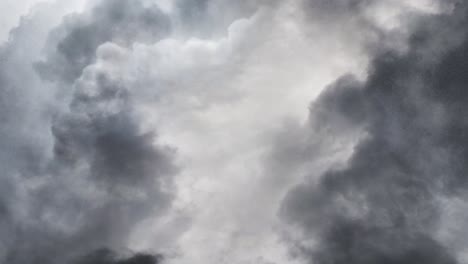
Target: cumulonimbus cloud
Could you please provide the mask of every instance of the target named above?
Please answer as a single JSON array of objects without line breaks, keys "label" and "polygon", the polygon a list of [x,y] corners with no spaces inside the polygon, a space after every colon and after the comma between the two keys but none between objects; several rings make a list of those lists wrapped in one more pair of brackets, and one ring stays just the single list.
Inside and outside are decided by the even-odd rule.
[{"label": "cumulonimbus cloud", "polygon": [[451,12],[422,18],[409,38],[407,50],[380,49],[375,52],[364,82],[349,76],[340,79],[333,84],[314,102],[311,111],[316,129],[325,126],[331,127],[332,135],[342,135],[339,131],[360,128],[365,135],[358,142],[344,167],[332,168],[318,176],[311,170],[312,179],[290,191],[283,204],[282,215],[288,222],[301,230],[303,236],[295,242],[296,249],[311,263],[459,263],[459,253],[438,240],[437,234],[443,212],[441,198],[454,197],[466,199],[463,193],[466,188],[464,161],[467,149],[465,137],[466,126],[462,109],[466,102],[466,66],[464,62],[467,48],[463,26],[466,22],[467,12],[466,3],[457,3]]},{"label": "cumulonimbus cloud", "polygon": [[[47,115],[47,104],[39,105],[37,111],[41,113],[34,122],[43,122],[45,127],[49,127],[49,146],[31,143],[33,132],[15,133],[30,124],[24,120],[18,124],[14,121],[28,114],[28,108],[19,106],[22,101],[35,99],[16,96],[14,88],[23,84],[8,76],[7,70],[15,64],[15,54],[8,51],[14,48],[15,38],[2,49],[2,105],[3,131],[7,136],[2,138],[2,145],[9,146],[10,151],[3,152],[4,172],[2,179],[3,185],[13,188],[3,193],[2,206],[3,210],[1,249],[1,261],[7,263],[66,263],[99,248],[119,249],[126,246],[128,236],[135,225],[150,215],[160,214],[171,204],[171,177],[176,171],[171,148],[157,145],[154,131],[144,131],[138,117],[134,112],[131,87],[126,87],[106,70],[88,66],[95,64],[98,47],[105,42],[112,41],[129,44],[136,40],[151,39],[167,33],[168,21],[157,7],[142,7],[141,2],[125,1],[103,1],[87,13],[67,18],[50,36],[49,43],[54,43],[54,47],[43,61],[37,63],[35,68],[43,77],[65,91],[59,92],[69,98],[69,106],[52,115]],[[95,254],[80,263],[158,263],[161,259],[148,255],[140,255],[121,260],[110,255]],[[25,94],[34,87],[23,87]],[[8,159],[17,160],[12,164]]]},{"label": "cumulonimbus cloud", "polygon": [[[115,264],[196,263],[261,263],[298,261],[282,251],[291,248],[306,262],[324,264],[361,263],[459,263],[460,247],[450,247],[438,234],[438,227],[444,224],[440,199],[464,199],[465,124],[463,120],[466,42],[466,8],[464,3],[457,5],[453,12],[413,17],[413,13],[384,29],[379,28],[374,11],[401,1],[355,0],[246,1],[206,0],[189,1],[102,0],[89,3],[82,12],[65,15],[53,12],[60,2],[41,5],[20,23],[0,49],[0,162],[3,172],[0,182],[0,262],[12,264],[40,263]],[[285,123],[283,131],[276,131],[284,117],[294,113],[323,88],[311,87],[314,77],[320,85],[370,56],[369,71],[361,76],[346,75],[327,87],[311,106],[306,124]],[[149,253],[134,253],[141,239],[153,241]],[[308,182],[294,187],[303,173],[309,174]],[[287,241],[279,241],[276,232],[284,228]],[[175,257],[158,250],[167,245]],[[277,222],[276,214],[279,207],[282,222]],[[156,227],[162,229],[156,235],[151,233]],[[403,7],[396,3],[393,12]]]}]

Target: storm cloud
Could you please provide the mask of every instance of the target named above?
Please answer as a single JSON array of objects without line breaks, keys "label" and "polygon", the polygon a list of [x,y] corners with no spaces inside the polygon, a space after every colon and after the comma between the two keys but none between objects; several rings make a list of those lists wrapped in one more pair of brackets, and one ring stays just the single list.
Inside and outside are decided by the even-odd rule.
[{"label": "storm cloud", "polygon": [[115,42],[124,45],[130,45],[136,41],[143,42],[153,42],[167,35],[170,31],[170,22],[168,17],[158,9],[157,5],[145,6],[142,1],[137,1],[131,2],[124,0],[118,0],[116,1],[103,1],[96,6],[87,14],[73,15],[66,17],[63,24],[52,33],[50,39],[52,50],[46,62],[41,62],[37,64],[38,71],[46,78],[51,79],[57,79],[70,82],[78,78],[81,74],[84,68],[93,62],[97,48],[106,42]]},{"label": "storm cloud", "polygon": [[304,263],[327,264],[466,263],[465,212],[468,207],[466,169],[465,78],[467,5],[463,2],[426,0],[405,1],[361,0],[238,1],[222,0],[73,0],[4,0],[1,5],[0,33],[11,31],[0,46],[0,249],[0,263],[17,264],[198,264],[257,264]]},{"label": "storm cloud", "polygon": [[[106,69],[100,71],[93,66],[99,46],[108,41],[121,41],[128,45],[137,40],[151,40],[167,33],[168,23],[158,8],[143,7],[141,2],[127,1],[103,1],[87,13],[69,17],[49,35],[46,42],[55,44],[46,58],[39,62],[30,61],[24,68],[23,78],[28,78],[26,74],[33,76],[35,68],[47,81],[32,78],[29,83],[20,81],[17,74],[9,73],[12,65],[17,72],[22,68],[15,49],[22,49],[21,34],[28,31],[29,24],[21,25],[1,51],[2,128],[2,184],[2,214],[0,248],[1,263],[67,263],[98,248],[110,248],[105,255],[101,250],[77,263],[160,263],[160,257],[148,255],[137,255],[121,259],[110,253],[112,249],[126,248],[129,235],[133,228],[147,217],[160,214],[169,207],[172,199],[172,175],[177,171],[173,161],[174,149],[157,144],[155,131],[145,131],[138,116],[134,111],[131,87],[126,87],[112,76]],[[52,98],[58,96],[65,100],[69,99],[68,107],[52,107],[49,101],[34,97],[34,89],[40,89]],[[113,56],[111,48],[106,56]]]},{"label": "storm cloud", "polygon": [[153,255],[140,253],[126,258],[122,258],[118,256],[110,250],[106,249],[100,249],[85,256],[73,263],[78,264],[157,264],[162,262],[163,256],[161,255]]},{"label": "storm cloud", "polygon": [[460,263],[459,253],[438,240],[437,233],[443,223],[443,209],[442,199],[466,199],[466,168],[465,163],[467,147],[465,137],[467,129],[463,110],[466,103],[466,66],[464,62],[468,48],[464,27],[468,13],[466,3],[457,3],[451,12],[422,18],[409,39],[407,50],[375,49],[365,81],[349,76],[343,77],[327,88],[311,106],[311,119],[314,127],[311,132],[322,127],[330,127],[331,135],[347,137],[338,131],[360,129],[363,135],[354,148],[352,154],[343,167],[329,168],[324,174],[310,171],[306,181],[289,192],[283,204],[281,214],[285,220],[303,233],[291,242],[298,253],[310,263]]}]

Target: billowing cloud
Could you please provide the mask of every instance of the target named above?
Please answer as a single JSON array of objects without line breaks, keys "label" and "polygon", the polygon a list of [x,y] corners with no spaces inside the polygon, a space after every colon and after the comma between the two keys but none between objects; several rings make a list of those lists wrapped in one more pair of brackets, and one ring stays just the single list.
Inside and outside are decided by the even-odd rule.
[{"label": "billowing cloud", "polygon": [[[444,9],[418,1],[342,1],[302,0],[298,1],[158,0],[115,0],[83,1],[49,0],[26,11],[0,49],[0,163],[3,172],[0,181],[0,263],[152,264],[221,263],[300,263],[301,258],[291,258],[291,245],[307,261],[318,263],[414,263],[456,263],[463,249],[450,228],[464,217],[444,217],[440,203],[449,203],[451,213],[463,202],[463,148],[459,148],[464,128],[454,120],[461,119],[463,95],[457,87],[462,85],[463,50],[451,57],[446,52],[463,46],[464,11],[434,15]],[[437,87],[451,82],[455,88],[441,95]],[[446,176],[433,182],[435,172]],[[301,184],[303,174],[310,176],[306,184]],[[349,72],[331,85],[326,84]],[[423,14],[431,14],[418,23]]]},{"label": "billowing cloud", "polygon": [[314,103],[311,109],[312,133],[326,127],[331,127],[331,135],[345,138],[350,135],[340,132],[361,130],[362,135],[345,164],[337,167],[331,166],[324,172],[310,170],[306,182],[290,191],[283,204],[282,215],[300,234],[291,235],[291,241],[299,252],[311,263],[459,263],[460,248],[452,248],[439,238],[440,227],[444,225],[444,210],[441,201],[445,199],[465,199],[464,161],[465,155],[464,135],[466,128],[461,108],[465,103],[465,79],[463,58],[467,48],[463,26],[466,22],[466,4],[459,3],[450,13],[429,16],[420,20],[417,30],[410,36],[408,49],[404,51],[383,48],[375,53],[364,81],[348,76],[340,79],[330,86]]},{"label": "billowing cloud", "polygon": [[88,14],[72,15],[66,18],[63,24],[60,28],[55,29],[51,37],[51,42],[57,41],[57,43],[51,43],[52,47],[50,58],[45,62],[39,63],[37,67],[40,73],[46,78],[54,79],[58,78],[64,81],[72,81],[78,78],[85,67],[92,63],[97,49],[101,45],[107,42],[114,42],[129,45],[137,41],[141,42],[146,41],[153,42],[167,35],[170,29],[170,23],[169,19],[156,5],[144,6],[142,1],[131,2],[123,0],[116,1],[104,1],[92,9]]},{"label": "billowing cloud", "polygon": [[[256,18],[241,17],[230,25],[226,36],[219,39],[179,39],[172,35],[172,19],[150,1],[99,1],[82,13],[66,15],[61,22],[59,14],[52,23],[44,23],[44,30],[34,30],[39,21],[44,21],[60,3],[41,6],[14,31],[2,51],[2,112],[4,121],[2,146],[12,151],[2,152],[5,175],[2,179],[5,190],[2,201],[4,219],[1,226],[2,237],[0,254],[1,262],[16,263],[60,263],[74,261],[86,263],[160,263],[161,257],[149,255],[122,256],[111,252],[134,247],[131,243],[140,243],[133,235],[134,230],[156,222],[158,218],[171,218],[170,207],[176,194],[173,177],[179,170],[174,161],[176,149],[159,142],[158,123],[151,123],[154,116],[166,123],[171,120],[172,111],[186,113],[196,108],[208,106],[213,102],[226,100],[234,94],[233,90],[222,91],[210,83],[233,78],[243,64],[243,56],[249,51],[244,45],[250,42],[241,38]],[[175,234],[170,232],[150,249],[158,253],[161,243],[165,246],[176,238],[179,231],[175,230]],[[168,223],[164,229],[179,229],[178,224]],[[29,49],[31,38],[35,41],[38,48]],[[98,248],[109,248],[103,251]]]},{"label": "billowing cloud", "polygon": [[[133,227],[147,217],[163,213],[169,206],[172,199],[172,176],[177,171],[173,161],[174,149],[159,145],[154,131],[145,131],[140,118],[136,112],[131,90],[98,61],[96,54],[104,53],[111,58],[119,51],[111,46],[98,49],[104,42],[124,40],[128,44],[147,36],[152,37],[167,31],[168,22],[160,18],[158,9],[142,7],[139,2],[125,1],[104,1],[89,12],[66,19],[63,25],[54,30],[46,44],[56,44],[41,63],[33,67],[39,56],[31,54],[22,62],[18,49],[24,49],[23,32],[29,32],[31,24],[22,24],[2,50],[2,118],[4,122],[1,144],[9,151],[2,152],[3,175],[1,184],[6,189],[2,192],[1,263],[65,263],[102,247],[113,249],[126,248]],[[156,263],[160,260],[149,255],[138,255],[122,260],[108,256],[98,255],[96,259],[87,259],[85,263]],[[70,102],[59,106],[53,101],[57,96]],[[39,79],[34,69],[38,70],[50,82]],[[142,34],[138,34],[140,28],[146,27]],[[41,95],[35,97],[35,88]]]}]

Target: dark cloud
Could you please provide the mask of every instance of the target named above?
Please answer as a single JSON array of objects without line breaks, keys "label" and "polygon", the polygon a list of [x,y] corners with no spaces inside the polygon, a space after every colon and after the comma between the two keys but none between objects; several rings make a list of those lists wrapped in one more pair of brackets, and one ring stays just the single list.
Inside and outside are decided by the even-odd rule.
[{"label": "dark cloud", "polygon": [[79,15],[72,15],[66,18],[64,24],[53,33],[51,37],[49,46],[54,47],[48,60],[37,64],[37,68],[44,78],[55,80],[56,79],[69,82],[74,80],[81,75],[83,68],[92,63],[95,58],[95,52],[98,47],[106,42],[116,42],[127,46],[135,41],[146,42],[154,42],[167,35],[170,31],[171,26],[169,18],[155,5],[145,6],[142,1],[116,0],[106,0],[94,7],[89,14]]},{"label": "dark cloud", "polygon": [[369,264],[377,263],[392,264],[429,263],[452,264],[457,263],[447,251],[431,238],[421,234],[413,234],[409,236],[398,232],[394,229],[383,229],[370,226],[366,223],[358,222],[357,223],[346,220],[342,223],[339,223],[326,234],[325,241],[323,248],[319,247],[317,255],[315,256],[317,263],[350,263]]},{"label": "dark cloud", "polygon": [[[170,148],[154,148],[155,134],[150,132],[142,132],[139,126],[140,119],[133,111],[129,96],[130,91],[104,74],[100,74],[90,82],[96,85],[92,96],[79,89],[75,91],[74,98],[71,104],[71,112],[57,119],[52,128],[52,132],[56,139],[54,151],[61,165],[69,166],[81,161],[86,160],[90,165],[90,176],[97,180],[112,184],[141,185],[150,184],[155,175],[171,174],[174,169],[171,165]],[[105,106],[114,105],[116,106],[110,110]],[[86,89],[86,85],[79,88]]]},{"label": "dark cloud", "polygon": [[367,117],[367,107],[365,99],[361,92],[360,88],[362,84],[357,79],[350,75],[348,75],[340,78],[332,85],[326,88],[324,93],[320,95],[316,102],[312,105],[310,110],[313,114],[311,122],[325,124],[332,126],[337,130],[340,125],[343,128],[348,128],[351,126],[356,126],[363,123]]},{"label": "dark cloud", "polygon": [[[0,136],[2,176],[0,180],[0,262],[12,264],[57,263],[68,263],[99,248],[109,248],[109,251],[97,251],[77,263],[142,264],[155,264],[161,262],[161,256],[140,254],[122,258],[110,250],[128,248],[128,239],[135,227],[150,216],[160,216],[171,206],[173,186],[172,177],[177,170],[173,161],[174,149],[158,144],[156,132],[143,130],[143,122],[134,107],[139,104],[133,97],[134,87],[127,87],[105,69],[88,69],[88,77],[82,75],[84,68],[93,64],[96,52],[101,44],[112,41],[122,45],[129,45],[135,41],[153,41],[167,34],[169,26],[167,18],[155,6],[145,6],[139,1],[114,0],[101,2],[91,12],[70,16],[50,35],[45,58],[33,68],[33,63],[39,56],[36,48],[30,51],[26,48],[29,44],[28,33],[34,37],[36,17],[32,17],[21,25],[0,50],[0,117],[2,124]],[[55,85],[67,90],[68,107],[62,108],[63,103],[56,101]],[[53,82],[45,82],[36,77],[35,68],[42,76]]]},{"label": "dark cloud", "polygon": [[[320,23],[321,27],[326,27],[330,30],[332,29],[337,31],[342,35],[349,39],[354,38],[361,38],[369,40],[373,35],[381,33],[377,29],[374,21],[369,17],[369,13],[375,12],[374,9],[377,4],[382,4],[382,1],[374,0],[303,0],[298,1],[306,18],[309,20],[308,24],[313,26],[313,23]],[[349,29],[353,32],[348,32]]]},{"label": "dark cloud", "polygon": [[[344,168],[333,168],[320,175],[315,172],[310,172],[312,179],[290,191],[283,204],[282,215],[287,222],[303,231],[304,237],[314,241],[315,247],[300,240],[298,248],[311,263],[337,264],[346,263],[457,263],[457,252],[446,247],[435,239],[435,234],[440,224],[441,209],[438,198],[456,196],[465,200],[466,182],[466,159],[468,152],[467,137],[468,123],[464,121],[467,100],[466,83],[468,40],[464,27],[468,15],[466,4],[458,4],[451,14],[435,15],[422,19],[418,29],[410,38],[408,51],[402,52],[383,48],[375,52],[366,81],[360,82],[348,76],[340,79],[327,89],[312,106],[311,117],[314,126],[310,134],[327,126],[333,131],[345,131],[360,127],[365,135],[359,142]],[[343,136],[343,132],[330,134]]]},{"label": "dark cloud", "polygon": [[115,253],[110,250],[106,249],[100,249],[84,257],[82,257],[74,264],[158,264],[162,262],[164,256],[160,255],[142,254],[143,253],[136,254],[127,258],[122,258],[118,257]]},{"label": "dark cloud", "polygon": [[[369,0],[302,0],[298,1],[306,21],[306,34],[311,34],[326,28],[329,35],[333,35],[339,44],[343,45],[343,49],[352,49],[354,43],[359,43],[359,48],[381,50],[386,48],[391,49],[401,49],[405,44],[409,34],[413,33],[414,21],[418,21],[425,12],[421,12],[421,3],[411,3],[399,0],[391,1]],[[442,4],[437,0],[431,2],[432,7],[437,7],[442,9],[443,4],[447,4],[448,0]]]}]

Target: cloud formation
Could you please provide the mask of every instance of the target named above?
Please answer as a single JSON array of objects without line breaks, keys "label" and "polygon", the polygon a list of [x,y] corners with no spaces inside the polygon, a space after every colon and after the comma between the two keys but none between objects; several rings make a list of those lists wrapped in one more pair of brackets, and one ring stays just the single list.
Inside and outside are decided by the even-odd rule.
[{"label": "cloud formation", "polygon": [[466,22],[466,4],[458,3],[450,13],[430,16],[421,19],[415,32],[410,36],[407,51],[385,49],[377,50],[370,64],[367,76],[363,82],[349,76],[341,78],[324,91],[311,108],[311,117],[314,128],[331,127],[332,135],[345,136],[338,131],[360,129],[364,133],[343,167],[332,167],[323,173],[311,171],[307,181],[290,191],[283,204],[282,213],[285,220],[303,232],[292,242],[310,263],[459,263],[459,256],[455,249],[449,248],[438,239],[437,233],[442,223],[443,209],[441,200],[447,197],[465,199],[464,160],[466,150],[464,136],[466,128],[461,109],[465,103],[465,88],[464,59],[467,47],[463,26]]},{"label": "cloud formation", "polygon": [[[213,87],[205,87],[209,81],[226,79],[242,65],[242,54],[238,52],[245,41],[240,37],[251,23],[248,18],[242,18],[231,25],[227,36],[217,40],[169,38],[174,20],[149,1],[118,1],[94,2],[82,13],[52,16],[49,12],[58,9],[61,3],[41,5],[14,30],[2,49],[2,103],[4,123],[1,144],[10,152],[1,152],[6,175],[1,178],[5,189],[2,201],[3,215],[0,261],[10,263],[61,263],[76,260],[87,263],[159,263],[162,258],[138,254],[133,257],[121,257],[111,252],[132,247],[138,238],[133,238],[133,233],[138,227],[158,222],[157,218],[172,217],[169,212],[175,195],[174,176],[179,170],[175,163],[175,149],[159,142],[157,133],[158,125],[147,121],[161,109],[165,111],[162,120],[172,117],[166,113],[179,109],[186,111],[218,101],[233,91],[218,91]],[[169,232],[162,240],[173,241],[178,235]],[[178,224],[169,223],[164,229],[179,229]],[[188,94],[201,98],[192,102],[184,97]],[[31,39],[42,49],[30,49]],[[155,244],[150,252],[159,251],[159,245]],[[50,18],[53,22],[37,23]],[[104,251],[94,251],[99,248],[109,248]],[[202,76],[205,80],[194,82]],[[225,70],[216,71],[221,65]],[[235,54],[241,58],[233,60]],[[205,90],[205,94],[196,94]]]},{"label": "cloud formation", "polygon": [[[451,204],[450,210],[456,210],[453,200],[464,201],[463,156],[463,73],[465,12],[463,3],[454,13],[435,14],[443,9],[417,9],[415,2],[369,0],[329,1],[315,0],[283,1],[173,0],[119,0],[73,1],[79,8],[64,0],[50,0],[31,9],[0,48],[0,164],[3,171],[0,182],[0,263],[152,264],[225,263],[332,263],[458,263],[464,246],[449,232],[457,218],[444,216],[443,201]],[[346,72],[351,72],[330,85],[325,85]],[[302,258],[290,257],[290,248]],[[303,174],[308,175],[306,184],[300,180]],[[310,100],[317,99],[306,111]]]},{"label": "cloud formation", "polygon": [[120,258],[113,252],[107,249],[101,249],[84,256],[74,263],[77,264],[159,264],[163,259],[163,255],[155,255],[143,254],[139,253],[127,258]]},{"label": "cloud formation", "polygon": [[[147,217],[160,214],[168,208],[171,202],[172,177],[176,170],[173,160],[174,149],[157,144],[154,131],[145,131],[140,119],[134,110],[136,102],[132,100],[132,90],[119,80],[107,69],[93,64],[104,56],[113,57],[119,49],[112,46],[98,48],[107,41],[123,41],[127,44],[147,37],[152,38],[167,31],[168,23],[156,8],[143,8],[140,2],[126,1],[103,1],[87,13],[70,17],[50,35],[50,39],[46,43],[57,43],[46,58],[35,67],[43,77],[53,82],[45,82],[34,76],[33,66],[36,56],[28,57],[23,67],[15,50],[22,48],[22,31],[28,32],[29,25],[21,25],[1,52],[3,68],[1,72],[3,135],[1,143],[8,151],[2,152],[3,175],[2,180],[2,233],[0,257],[2,263],[64,263],[102,247],[113,249],[126,248],[132,229]],[[138,255],[120,260],[108,254],[96,254],[79,263],[160,263],[160,258],[149,255]],[[64,99],[70,98],[68,107],[52,107],[47,104],[51,101],[34,98],[34,88],[51,97],[60,96]],[[26,83],[17,79],[19,72],[13,75],[8,74],[12,66],[16,72],[24,68],[23,79],[33,75]],[[54,91],[54,86],[68,91]]]},{"label": "cloud formation", "polygon": [[170,30],[170,22],[168,17],[154,4],[150,6],[145,6],[142,1],[131,2],[123,0],[115,1],[103,1],[96,6],[87,14],[72,15],[66,18],[62,26],[54,30],[50,42],[58,41],[52,44],[52,53],[46,62],[39,63],[37,66],[40,73],[46,78],[53,79],[57,78],[61,80],[70,82],[76,80],[81,74],[83,69],[92,63],[98,47],[107,42],[113,42],[125,45],[130,45],[135,42],[154,42],[162,37],[166,36]]}]

